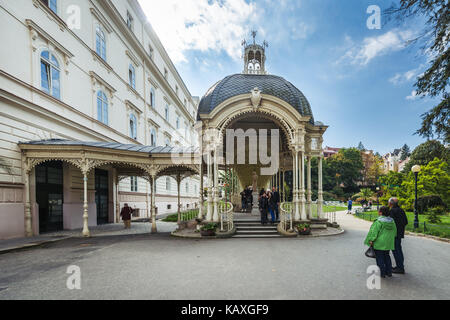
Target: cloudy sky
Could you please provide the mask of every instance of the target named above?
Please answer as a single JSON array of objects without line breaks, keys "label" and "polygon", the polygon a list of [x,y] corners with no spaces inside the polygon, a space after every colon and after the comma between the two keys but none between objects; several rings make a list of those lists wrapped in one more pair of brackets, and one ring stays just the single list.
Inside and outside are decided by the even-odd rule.
[{"label": "cloudy sky", "polygon": [[360,140],[366,147],[384,154],[407,143],[412,149],[425,140],[413,134],[420,126],[420,115],[432,107],[436,101],[416,96],[413,85],[417,76],[426,69],[429,57],[421,51],[419,46],[405,46],[405,42],[414,38],[420,31],[424,21],[411,21],[407,24],[389,22],[382,15],[381,30],[369,29],[367,8],[371,5],[377,5],[384,11],[394,0],[165,0],[138,0],[192,94],[201,97],[214,83],[228,75],[242,72],[243,66],[241,41],[245,38],[250,41],[250,31],[254,29],[258,31],[257,41],[269,41],[266,66],[269,73],[284,77],[298,87],[308,99],[312,107],[315,119],[330,126],[325,137],[325,145],[340,147],[357,146]]}]

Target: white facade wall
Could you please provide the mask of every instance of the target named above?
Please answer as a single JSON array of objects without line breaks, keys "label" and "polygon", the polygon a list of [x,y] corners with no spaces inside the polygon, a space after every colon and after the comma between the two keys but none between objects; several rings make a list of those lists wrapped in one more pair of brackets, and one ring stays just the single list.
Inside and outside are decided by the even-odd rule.
[{"label": "white facade wall", "polygon": [[[150,133],[153,128],[157,133],[156,146],[164,145],[168,138],[171,145],[197,145],[197,139],[193,128],[199,100],[193,99],[150,25],[144,24],[145,18],[136,0],[80,0],[75,2],[80,11],[80,28],[71,30],[66,23],[73,13],[67,11],[74,2],[67,0],[57,0],[58,9],[56,15],[39,0],[0,0],[0,115],[0,157],[12,170],[0,169],[0,221],[7,210],[9,218],[14,211],[14,224],[20,225],[23,220],[23,182],[21,156],[17,142],[55,138],[86,141],[110,141],[129,144],[134,143],[150,145]],[[45,50],[53,54],[59,62],[61,81],[60,100],[42,91],[41,83],[40,54]],[[106,94],[108,101],[108,125],[97,120],[97,93],[100,89]],[[106,38],[106,63],[96,53],[96,26],[101,26]],[[188,180],[191,192],[182,194],[186,201],[192,197],[198,197],[198,179],[193,178]],[[165,183],[158,179],[157,196],[176,195],[176,182],[170,192],[165,192]],[[137,140],[131,139],[129,123],[131,113],[137,117]],[[129,84],[128,71],[130,63],[135,69],[135,90]],[[126,28],[127,11],[134,17],[133,33]],[[146,193],[150,190],[145,180],[139,179],[139,193]],[[129,184],[124,180],[120,186],[120,191],[131,192]],[[151,107],[150,98],[151,89],[155,90],[155,104]],[[169,106],[169,120],[165,119],[165,105]],[[179,116],[180,129],[175,128]],[[154,49],[150,58],[150,45]],[[91,199],[90,206],[95,206],[95,202]],[[167,69],[167,81],[163,76]],[[2,210],[2,206],[8,205],[8,209]],[[176,198],[172,207],[176,208]]]}]

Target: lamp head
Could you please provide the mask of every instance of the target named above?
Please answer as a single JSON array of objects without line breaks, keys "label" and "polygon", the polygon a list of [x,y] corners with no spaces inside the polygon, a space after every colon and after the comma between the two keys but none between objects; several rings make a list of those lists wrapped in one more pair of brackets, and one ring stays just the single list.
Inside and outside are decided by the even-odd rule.
[{"label": "lamp head", "polygon": [[418,173],[419,173],[421,169],[422,168],[418,165],[414,165],[411,170],[413,171],[411,172]]}]

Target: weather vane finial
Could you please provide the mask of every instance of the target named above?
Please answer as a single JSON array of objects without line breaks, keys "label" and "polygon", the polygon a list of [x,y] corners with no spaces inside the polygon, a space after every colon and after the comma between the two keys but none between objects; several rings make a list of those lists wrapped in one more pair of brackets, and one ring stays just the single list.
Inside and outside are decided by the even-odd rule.
[{"label": "weather vane finial", "polygon": [[253,44],[256,44],[256,39],[257,31],[256,30],[252,30],[251,32],[253,39]]}]

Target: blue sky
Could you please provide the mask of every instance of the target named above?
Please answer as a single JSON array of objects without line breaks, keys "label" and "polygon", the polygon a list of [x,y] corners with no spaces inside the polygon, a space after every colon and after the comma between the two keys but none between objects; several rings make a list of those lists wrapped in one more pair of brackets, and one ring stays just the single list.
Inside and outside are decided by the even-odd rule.
[{"label": "blue sky", "polygon": [[381,1],[351,0],[283,0],[279,1],[259,0],[164,0],[140,0],[141,5],[192,94],[201,97],[214,83],[230,74],[242,72],[243,66],[240,44],[243,38],[250,40],[250,29],[258,30],[257,41],[269,41],[266,66],[269,73],[281,76],[290,81],[303,92],[311,104],[315,119],[330,126],[325,136],[324,144],[336,147],[356,147],[361,140],[366,147],[384,154],[407,143],[412,149],[425,140],[413,134],[421,125],[420,115],[433,107],[437,101],[415,96],[413,86],[418,75],[426,70],[428,58],[418,45],[405,47],[405,42],[417,35],[423,26],[423,21],[417,20],[402,24],[388,22],[383,15],[381,30],[368,30],[366,22],[370,15],[366,11],[370,5],[377,5],[383,10],[391,5],[392,0]]}]

